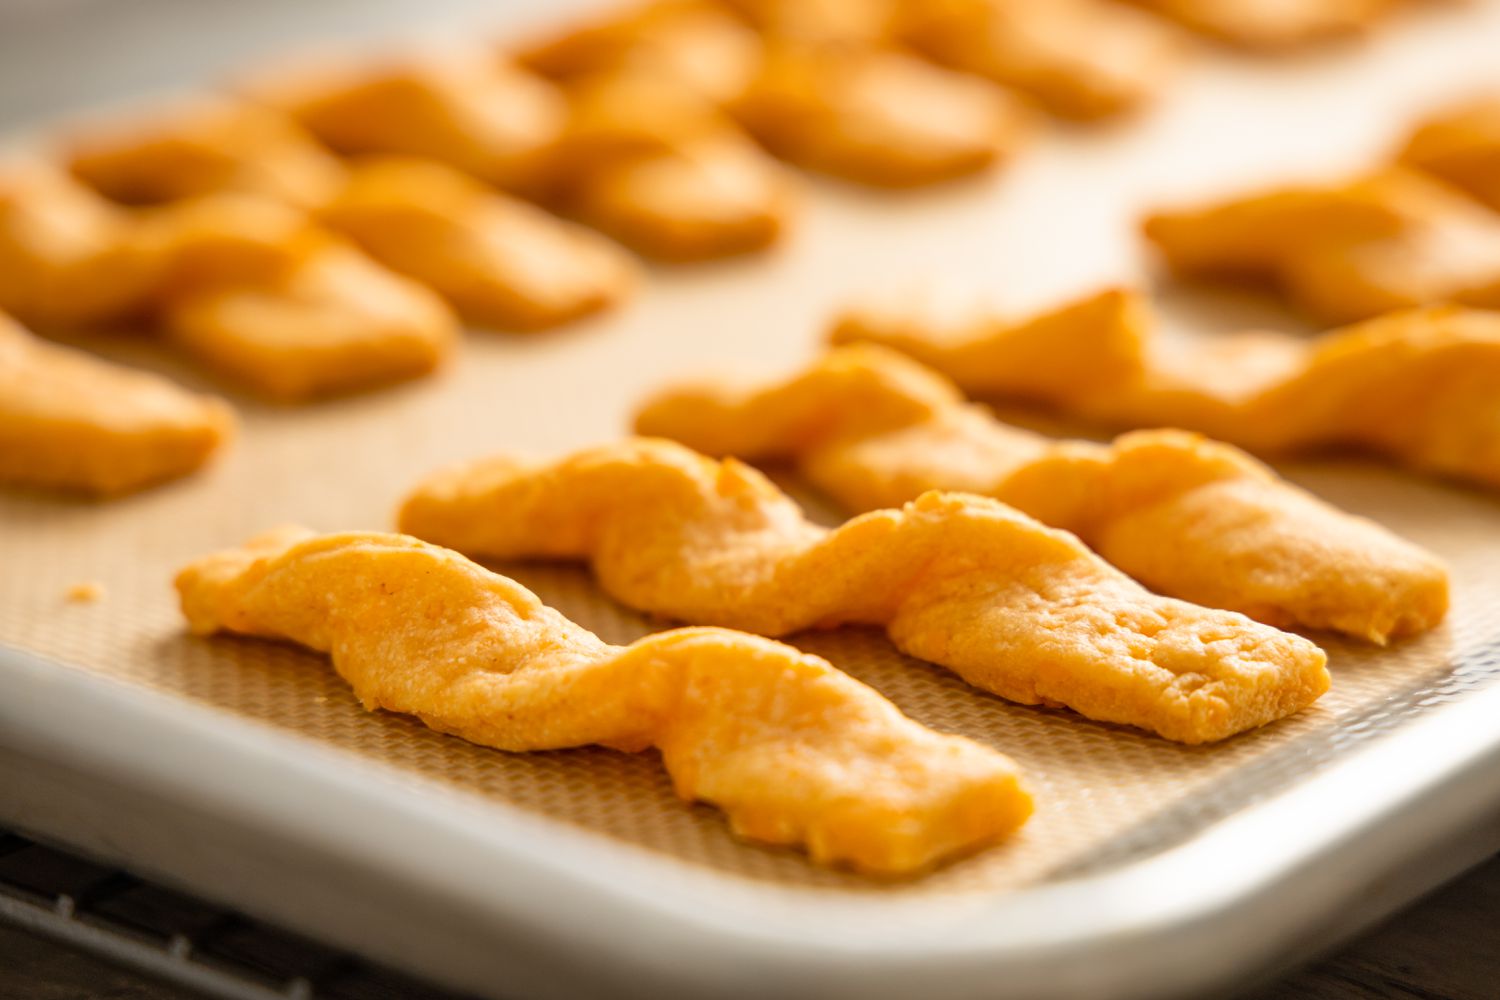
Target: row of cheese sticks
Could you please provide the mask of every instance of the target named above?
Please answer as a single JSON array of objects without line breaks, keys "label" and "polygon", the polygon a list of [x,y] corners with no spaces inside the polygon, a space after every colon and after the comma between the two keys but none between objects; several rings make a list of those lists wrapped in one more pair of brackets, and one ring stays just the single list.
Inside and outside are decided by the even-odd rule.
[{"label": "row of cheese sticks", "polygon": [[[735,413],[702,401],[689,443],[715,454],[801,458],[825,442],[799,439],[798,423],[851,434],[862,406],[874,430],[904,429],[908,437],[870,444],[868,460],[886,464],[835,490],[858,509],[911,498],[907,484],[988,491],[1009,474],[1005,462],[978,462],[991,454],[1041,453],[1052,445],[965,408],[937,372],[978,398],[1038,403],[1107,428],[1188,428],[1270,458],[1340,449],[1364,451],[1405,468],[1493,488],[1500,487],[1500,314],[1447,306],[1401,311],[1310,339],[1253,331],[1209,341],[1171,342],[1156,337],[1147,299],[1136,291],[1109,289],[1031,317],[1016,319],[927,296],[853,308],[832,322],[828,340],[836,349],[802,378],[747,405],[760,419],[742,425]],[[12,483],[112,495],[185,474],[198,467],[225,438],[232,419],[225,405],[181,390],[153,376],[125,371],[36,340],[11,322],[1,326],[0,409],[13,442],[0,479]],[[268,380],[325,366],[331,379],[388,360],[406,343],[392,330],[385,348],[367,359],[374,328],[365,328],[351,346],[328,340],[281,346],[240,343],[239,364],[261,364]],[[58,467],[28,458],[54,449],[58,425],[95,444]],[[976,460],[969,476],[932,476],[923,456],[958,452]],[[874,392],[887,383],[929,386],[921,403]],[[936,412],[942,451],[928,451],[920,423]],[[111,456],[157,455],[124,474]],[[1029,510],[1020,482],[1001,495]],[[1071,501],[1066,492],[1045,501],[1063,510]],[[649,407],[642,417],[645,432],[658,433]],[[1088,464],[1081,445],[1069,453],[1074,464]],[[839,463],[817,457],[808,471],[826,468]],[[162,448],[180,435],[193,446]],[[911,361],[860,344],[899,351]],[[36,387],[48,386],[43,407]],[[233,242],[218,251],[232,257]],[[305,363],[288,365],[292,352]]]},{"label": "row of cheese sticks", "polygon": [[[735,121],[790,158],[871,180],[913,184],[985,165],[1013,132],[1016,115],[965,80],[913,62],[891,46],[909,35],[933,39],[928,48],[958,50],[986,44],[1007,53],[1016,70],[983,73],[996,79],[1035,77],[1029,91],[1046,105],[1067,104],[1058,87],[1087,88],[1085,73],[1140,76],[1128,88],[1140,89],[1158,60],[1122,56],[1121,38],[1130,13],[1096,0],[1024,4],[989,1],[909,5],[847,0],[831,4],[731,3],[750,23],[708,0],[671,0],[625,11],[502,55],[481,49],[414,52],[384,58],[324,58],[270,70],[238,86],[239,95],[263,104],[260,113],[192,105],[80,136],[67,154],[73,172],[101,192],[124,203],[157,202],[228,190],[268,195],[310,208],[334,196],[339,184],[338,166],[312,139],[341,154],[403,154],[435,159],[486,181],[603,221],[606,229],[637,234],[664,256],[706,256],[769,242],[780,222],[774,183],[734,184],[756,173]],[[691,190],[716,210],[676,220],[677,228],[735,214],[731,188],[759,207],[737,233],[673,244],[670,200],[652,199],[647,177],[672,176],[682,201]],[[635,168],[675,156],[685,161],[677,171]],[[1109,44],[1079,45],[1078,34],[1100,35]],[[652,223],[647,208],[668,216]]]},{"label": "row of cheese sticks", "polygon": [[[512,751],[601,743],[627,751],[657,745],[681,795],[720,804],[744,837],[806,847],[816,860],[905,875],[996,840],[1023,822],[1032,804],[1011,761],[963,739],[933,736],[823,661],[757,638],[849,623],[882,625],[903,652],[953,670],[977,688],[1023,704],[1054,705],[1191,744],[1219,740],[1290,715],[1315,701],[1331,683],[1322,650],[1279,627],[1327,628],[1377,643],[1435,628],[1448,610],[1448,571],[1432,554],[1296,489],[1236,449],[1181,431],[1136,432],[1107,445],[1053,441],[1001,424],[936,373],[879,346],[842,346],[786,381],[750,391],[703,384],[662,391],[641,407],[636,428],[654,434],[539,464],[504,455],[437,472],[406,497],[398,526],[411,536],[276,532],[188,567],[178,584],[193,629],[287,638],[329,653],[365,705],[416,714],[444,731]],[[586,560],[610,595],[643,612],[716,629],[671,631],[619,650],[580,632],[516,585],[456,555]],[[714,460],[669,439],[757,460],[793,459],[806,478],[853,511],[870,511],[834,529],[816,526],[765,476],[731,458]]]},{"label": "row of cheese sticks", "polygon": [[[620,300],[629,289],[633,267],[614,244],[433,162],[390,156],[339,167],[338,183],[312,212],[219,175],[221,190],[181,197],[149,208],[127,208],[107,201],[62,172],[40,162],[14,163],[0,179],[0,307],[39,330],[155,323],[174,336],[195,325],[177,306],[185,298],[216,311],[223,328],[187,336],[189,350],[225,341],[225,356],[216,359],[232,380],[275,398],[295,399],[428,372],[446,355],[459,330],[454,310],[475,324],[522,330],[544,328],[588,314]],[[312,355],[335,340],[355,354],[366,337],[373,352],[389,328],[403,328],[426,348],[406,364],[333,382]],[[275,157],[252,154],[264,115],[254,106],[215,101],[181,109],[198,129],[242,135],[247,143],[242,163],[256,170],[270,167]],[[268,343],[280,340],[284,356],[276,369],[236,365],[233,343]],[[116,177],[137,169],[161,184],[173,176],[162,166],[122,166]],[[264,307],[254,311],[232,307],[248,298]],[[345,280],[320,281],[319,275],[333,270]]]},{"label": "row of cheese sticks", "polygon": [[[609,243],[428,159],[386,157],[346,164],[324,151],[289,118],[247,102],[213,98],[182,106],[147,127],[125,126],[77,140],[70,156],[72,177],[40,163],[16,164],[0,177],[0,306],[38,329],[118,322],[147,313],[245,385],[280,398],[297,398],[420,374],[436,366],[457,334],[455,320],[420,283],[473,323],[520,329],[545,328],[608,307],[628,292],[632,267]],[[1320,313],[1334,317],[1358,317],[1438,299],[1492,304],[1500,286],[1494,251],[1500,244],[1500,218],[1447,187],[1450,182],[1494,204],[1500,167],[1500,104],[1490,100],[1443,113],[1414,132],[1397,167],[1348,185],[1288,189],[1201,211],[1162,214],[1147,221],[1147,234],[1180,273],[1273,276]],[[727,216],[677,182],[646,185],[663,196],[632,222],[671,239],[727,245],[779,227],[776,198],[750,200],[767,210]],[[641,96],[612,79],[595,88],[598,105],[574,134],[577,160],[599,165],[634,141],[614,116],[642,106]],[[380,342],[393,330],[414,345],[370,370],[354,365],[337,378],[317,358],[319,344],[339,339],[347,356],[358,354],[364,329]],[[329,121],[364,120],[347,82],[333,89],[344,97],[312,102]],[[258,248],[255,267],[228,266],[209,244],[235,242]],[[731,227],[712,235],[687,216],[672,217],[661,210],[674,198]],[[172,309],[187,270],[212,277],[192,297],[194,308]],[[375,114],[382,130],[424,136],[432,130]],[[435,149],[350,140],[345,146],[433,154]],[[376,106],[403,107],[399,94],[377,88]],[[275,366],[257,358],[271,340],[280,341]],[[132,210],[114,202],[165,203],[165,207]],[[374,294],[351,294],[356,283]]]},{"label": "row of cheese sticks", "polygon": [[[81,132],[62,144],[64,169],[33,161],[0,169],[0,307],[38,329],[149,321],[233,380],[265,395],[295,400],[413,377],[439,365],[457,338],[457,320],[511,329],[543,329],[610,307],[628,294],[633,267],[613,245],[499,190],[506,189],[589,223],[652,256],[691,260],[765,246],[784,229],[789,201],[787,179],[740,129],[792,161],[879,183],[919,183],[988,165],[1016,134],[1020,112],[995,89],[915,60],[891,48],[900,39],[1008,39],[1040,81],[1079,79],[1041,56],[1063,50],[1069,22],[1109,26],[1122,12],[1081,16],[1070,3],[996,7],[980,32],[957,5],[741,4],[737,8],[686,0],[634,8],[501,57],[485,50],[415,52],[389,58],[319,60],[266,72],[228,96],[198,99]],[[246,253],[215,254],[209,244],[235,242],[257,247],[251,267]],[[182,273],[209,277],[189,290]]]},{"label": "row of cheese sticks", "polygon": [[[417,487],[400,508],[400,534],[324,535],[284,528],[191,564],[177,578],[184,612],[194,630],[288,639],[327,653],[365,706],[415,714],[440,730],[513,752],[598,743],[627,751],[657,746],[680,794],[720,805],[743,837],[806,847],[815,860],[882,874],[910,874],[1002,838],[1032,811],[1016,765],[988,747],[926,730],[826,662],[761,638],[847,624],[882,625],[901,651],[952,670],[977,688],[1019,703],[1058,706],[1190,744],[1220,740],[1300,711],[1331,684],[1322,650],[1268,623],[1336,628],[1376,642],[1434,627],[1447,612],[1447,572],[1437,559],[1369,522],[1332,509],[1231,448],[1179,432],[1138,433],[1106,446],[1046,444],[989,421],[933,373],[878,349],[843,349],[785,385],[750,394],[706,388],[667,391],[644,407],[639,424],[662,433],[743,444],[756,456],[796,454],[817,482],[855,509],[910,444],[925,454],[881,485],[914,500],[821,528],[762,474],[732,459],[714,460],[664,438],[638,438],[538,464],[503,455],[440,471]],[[603,588],[630,608],[702,627],[659,633],[621,650],[577,629],[520,587],[459,556],[588,560]],[[990,484],[988,494],[927,490],[944,481]],[[1040,521],[996,497],[1031,503]]]},{"label": "row of cheese sticks", "polygon": [[1144,233],[1172,271],[1187,277],[1247,281],[1267,285],[1323,322],[1348,322],[1422,304],[1449,302],[1500,309],[1500,96],[1482,96],[1439,111],[1408,135],[1389,162],[1356,177],[1333,182],[1300,184],[1254,193],[1203,207],[1157,213],[1144,220]]},{"label": "row of cheese sticks", "polygon": [[389,269],[302,212],[274,200],[239,194],[205,196],[131,213],[108,204],[44,164],[14,166],[0,182],[0,307],[38,329],[49,333],[67,325],[148,327],[162,332],[170,342],[240,384],[274,398],[293,400],[364,387],[431,371],[447,356],[458,336],[457,322],[444,302],[428,288]]},{"label": "row of cheese sticks", "polygon": [[[1392,0],[1297,0],[1274,4],[1212,0],[1129,0],[1134,9],[1106,0],[668,0],[620,9],[522,50],[522,61],[544,73],[559,75],[651,62],[665,65],[719,100],[729,102],[755,89],[762,46],[770,49],[773,68],[787,50],[833,45],[915,53],[942,67],[984,78],[1061,118],[1092,120],[1130,112],[1150,102],[1169,82],[1185,48],[1182,38],[1162,20],[1140,14],[1141,8],[1217,39],[1250,48],[1281,49],[1360,33],[1403,5]],[[743,33],[746,24],[760,36],[758,44]]]},{"label": "row of cheese sticks", "polygon": [[[883,623],[902,649],[953,668],[978,686],[1021,702],[1058,704],[1188,741],[1216,739],[1295,711],[1318,696],[1328,681],[1315,646],[1238,616],[1150,594],[1064,533],[978,495],[928,494],[903,510],[883,510],[832,532],[811,526],[768,481],[732,461],[720,465],[666,442],[642,441],[587,452],[547,467],[496,459],[436,475],[407,501],[401,527],[478,555],[591,558],[607,589],[635,607],[687,620],[731,624],[772,635],[845,621]],[[1023,820],[1030,805],[1009,761],[964,741],[930,735],[821,661],[741,635],[689,631],[643,642],[629,656],[580,636],[513,585],[430,547],[388,538],[280,538],[206,563],[238,565],[204,604],[201,567],[183,576],[184,599],[196,627],[275,635],[330,649],[366,704],[411,712],[477,741],[516,750],[602,742],[625,749],[659,745],[682,793],[722,804],[746,837],[807,845],[816,858],[882,872],[908,872],[997,838]],[[1438,561],[1370,524],[1322,505],[1232,450],[1186,435],[1158,431],[1105,446],[1052,444],[993,422],[935,374],[880,350],[843,348],[785,385],[747,396],[704,388],[664,392],[641,411],[640,427],[764,457],[796,455],[812,479],[854,509],[954,485],[1004,498],[1077,533],[1153,589],[1273,622],[1334,628],[1378,641],[1432,627],[1446,610],[1447,577]],[[516,615],[537,639],[517,643],[505,616],[488,615],[478,636],[448,587],[449,579]],[[88,378],[100,363],[75,356],[68,365],[38,369],[39,399],[79,399],[78,392],[48,392],[48,371]],[[101,438],[91,452],[121,461],[130,442]],[[416,644],[393,659],[388,626]],[[54,362],[64,349],[31,344]],[[31,440],[59,440],[34,425]]]},{"label": "row of cheese sticks", "polygon": [[1175,342],[1158,336],[1147,298],[1134,290],[1107,289],[1027,318],[1007,317],[976,303],[961,304],[937,294],[850,309],[831,324],[828,340],[833,345],[873,344],[900,351],[947,375],[971,395],[992,401],[1009,400],[1040,405],[1099,426],[1117,428],[1177,427],[1198,431],[1272,459],[1341,449],[1361,451],[1407,469],[1500,490],[1500,313],[1457,306],[1432,306],[1396,311],[1311,338],[1262,330]]}]

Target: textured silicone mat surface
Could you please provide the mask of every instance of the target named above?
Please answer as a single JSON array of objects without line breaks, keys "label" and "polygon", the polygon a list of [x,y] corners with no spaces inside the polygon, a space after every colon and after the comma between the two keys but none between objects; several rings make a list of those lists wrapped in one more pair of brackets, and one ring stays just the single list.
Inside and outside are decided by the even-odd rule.
[{"label": "textured silicone mat surface", "polygon": [[[664,378],[711,369],[769,374],[809,357],[827,312],[852,293],[936,275],[992,288],[1000,302],[1028,306],[1104,280],[1136,279],[1144,272],[1129,222],[1141,206],[1303,172],[1347,168],[1379,153],[1416,112],[1483,80],[1500,86],[1491,55],[1500,36],[1500,14],[1492,7],[1414,15],[1371,44],[1292,63],[1256,66],[1203,59],[1157,113],[1116,131],[1045,136],[1005,176],[926,193],[875,195],[809,183],[799,232],[771,258],[648,274],[637,301],[620,315],[528,340],[475,332],[455,365],[426,383],[297,410],[240,401],[245,427],[230,454],[204,476],[105,505],[18,494],[0,496],[0,640],[85,670],[183,697],[356,755],[433,794],[434,809],[456,794],[501,802],[733,879],[844,892],[936,895],[986,893],[1121,863],[1174,843],[1413,714],[1500,676],[1500,499],[1347,462],[1296,465],[1287,474],[1337,504],[1375,518],[1451,560],[1456,607],[1443,630],[1383,651],[1318,636],[1331,653],[1335,687],[1313,710],[1277,726],[1212,747],[1186,748],[1056,712],[1009,705],[968,688],[950,674],[898,655],[878,632],[853,630],[797,636],[792,640],[870,683],[923,723],[985,740],[1024,765],[1040,805],[1036,817],[1014,841],[910,884],[876,885],[810,866],[798,855],[735,843],[715,809],[678,803],[655,756],[592,750],[509,756],[441,736],[402,716],[365,714],[321,657],[271,643],[186,637],[168,584],[183,561],[289,520],[321,529],[389,528],[395,503],[416,478],[439,464],[500,449],[553,453],[621,434],[634,401]],[[611,604],[574,568],[502,567],[581,623],[620,643],[656,626]],[[1176,302],[1168,315],[1175,332],[1206,335],[1266,316],[1252,300]],[[123,335],[89,342],[106,353],[208,384],[145,341]],[[70,604],[67,589],[97,580],[102,600]]]}]

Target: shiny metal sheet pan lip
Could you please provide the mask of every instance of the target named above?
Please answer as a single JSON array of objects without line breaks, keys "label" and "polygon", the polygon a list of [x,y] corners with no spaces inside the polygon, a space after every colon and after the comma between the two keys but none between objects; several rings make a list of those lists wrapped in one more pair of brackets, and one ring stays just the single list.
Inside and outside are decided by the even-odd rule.
[{"label": "shiny metal sheet pan lip", "polygon": [[[74,839],[94,851],[181,879],[300,929],[486,995],[752,996],[775,984],[777,995],[841,997],[1142,997],[1198,995],[1288,960],[1361,926],[1481,857],[1500,841],[1500,684],[1486,683],[1458,698],[1439,698],[1400,725],[1174,847],[1099,874],[1084,874],[956,907],[922,900],[850,901],[778,888],[744,885],[727,894],[716,878],[693,880],[645,852],[623,863],[616,844],[494,804],[435,807],[433,798],[390,783],[364,762],[212,711],[98,679],[13,651],[0,651],[0,774],[17,793],[0,800],[4,821]],[[49,767],[83,777],[84,785],[60,794]],[[244,881],[267,863],[282,873],[272,886]],[[1500,649],[1475,669],[1500,674]]]},{"label": "shiny metal sheet pan lip", "polygon": [[[1117,755],[1093,780],[1128,780],[1158,763],[1177,767],[1182,794],[1140,796],[1092,835],[1017,878],[974,859],[901,889],[855,892],[791,855],[734,844],[713,812],[672,801],[651,761],[572,757],[565,815],[532,788],[482,783],[500,769],[542,786],[557,773],[428,734],[406,719],[364,716],[318,659],[275,647],[186,648],[165,581],[181,561],[287,518],[326,528],[387,525],[390,504],[420,471],[500,445],[555,452],[618,435],[632,403],[663,378],[718,366],[784,371],[809,354],[818,320],[855,291],[909,283],[920,265],[1036,303],[1105,281],[1141,280],[1131,221],[1142,206],[1285,176],[1351,169],[1387,148],[1393,128],[1433,103],[1500,76],[1493,55],[1500,10],[1477,5],[1410,15],[1361,49],[1266,66],[1204,55],[1160,110],[1113,130],[1060,131],[1021,156],[1001,179],[899,198],[813,184],[794,240],[764,260],[650,273],[641,298],[619,316],[525,344],[475,334],[455,368],[429,383],[295,414],[246,404],[247,432],[226,461],[190,482],[100,508],[0,496],[0,819],[336,943],[484,995],[1108,997],[1192,996],[1267,970],[1349,934],[1500,844],[1500,526],[1495,500],[1344,465],[1287,470],[1332,501],[1386,519],[1454,560],[1461,580],[1453,630],[1378,654],[1338,645],[1333,709],[1270,734],[1181,755],[1079,720],[990,702],[897,659],[879,637],[811,635],[795,639],[878,686],[914,716],[1025,754],[1053,803],[1072,781],[1063,819],[1086,823],[1088,753]],[[546,19],[554,5],[430,1],[226,4],[146,0],[136,5],[73,3],[74,33],[48,17],[0,33],[0,123],[38,123],[79,106],[201,81],[262,52],[314,36],[387,35],[425,16]],[[614,642],[632,638],[639,627],[575,581],[541,571],[525,583]],[[99,573],[105,600],[64,612],[56,595]],[[1167,319],[1221,329],[1247,318],[1219,305]],[[338,456],[341,491],[295,479]],[[29,74],[76,69],[57,95],[32,87]],[[1046,750],[1069,745],[1074,772],[1053,776]],[[1032,822],[1039,839],[1067,832],[1055,813]],[[632,812],[649,836],[609,818]],[[357,430],[379,448],[348,447]]]}]

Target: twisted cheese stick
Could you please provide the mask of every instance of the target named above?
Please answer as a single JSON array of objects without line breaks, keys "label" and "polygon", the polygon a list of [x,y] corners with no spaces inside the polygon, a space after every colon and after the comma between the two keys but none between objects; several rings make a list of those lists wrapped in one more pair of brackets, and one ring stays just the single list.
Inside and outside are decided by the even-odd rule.
[{"label": "twisted cheese stick", "polygon": [[775,242],[786,227],[792,190],[786,173],[705,96],[660,71],[610,70],[569,80],[565,89],[570,102],[569,126],[552,153],[550,201],[643,254],[660,259],[690,261],[759,250]]},{"label": "twisted cheese stick", "polygon": [[955,386],[909,359],[875,346],[834,349],[801,375],[755,392],[740,394],[711,388],[668,391],[645,406],[637,419],[638,431],[672,437],[712,454],[734,454],[750,459],[794,459],[809,480],[847,507],[858,510],[898,504],[931,489],[962,490],[996,497],[1055,527],[1074,532],[1110,562],[1158,591],[1210,606],[1231,609],[1278,626],[1297,625],[1338,630],[1376,642],[1433,627],[1446,614],[1447,572],[1437,559],[1364,519],[1345,514],[1290,485],[1236,449],[1183,432],[1151,431],[1125,435],[1110,445],[1054,440],[1000,423],[981,407],[965,404]]},{"label": "twisted cheese stick", "polygon": [[671,442],[643,439],[581,453],[550,466],[528,468],[500,458],[442,472],[417,488],[401,509],[402,530],[480,557],[589,558],[605,590],[632,607],[694,623],[725,625],[772,636],[845,623],[884,624],[895,645],[909,654],[948,667],[976,686],[1024,704],[1063,704],[1091,718],[1139,726],[1184,743],[1210,742],[1275,720],[1309,705],[1329,686],[1324,654],[1314,644],[1240,617],[1152,595],[1090,553],[1072,536],[1045,527],[996,501],[962,494],[927,493],[903,509],[872,512],[831,531],[807,522],[796,504],[756,471],[731,460],[717,463]]},{"label": "twisted cheese stick", "polygon": [[1155,19],[1117,5],[1096,0],[906,0],[896,6],[899,37],[942,65],[976,74],[1029,95],[1051,113],[1070,119],[1095,120],[1130,112],[1154,100],[1180,58],[1182,47],[1176,33]]},{"label": "twisted cheese stick", "polygon": [[548,78],[563,80],[598,73],[649,71],[667,78],[719,104],[741,95],[753,78],[762,55],[762,41],[750,24],[713,0],[654,0],[613,8],[570,24],[561,31],[548,30],[511,54],[519,64]]},{"label": "twisted cheese stick", "polygon": [[297,528],[275,531],[187,566],[175,580],[185,614],[194,633],[227,632],[286,639],[332,655],[334,666],[367,708],[411,713],[436,730],[507,751],[558,749],[595,743],[630,752],[657,747],[681,797],[718,804],[740,836],[771,843],[804,845],[814,860],[881,874],[909,874],[1002,837],[1025,821],[1032,806],[1011,760],[968,739],[933,732],[905,717],[883,697],[819,659],[766,639],[717,629],[682,629],[650,636],[627,647],[610,646],[544,605],[528,590],[447,550],[394,534],[354,533],[318,536]]},{"label": "twisted cheese stick", "polygon": [[971,395],[1015,398],[1064,407],[1106,394],[1139,378],[1146,364],[1144,356],[1153,318],[1145,297],[1133,291],[1111,288],[1020,320],[1003,319],[944,290],[869,303],[851,308],[834,321],[827,339],[832,346],[870,342],[890,348],[946,375]]},{"label": "twisted cheese stick", "polygon": [[1248,195],[1205,207],[1156,213],[1145,220],[1142,231],[1172,269],[1181,274],[1270,282],[1311,313],[1328,322],[1348,322],[1423,304],[1454,302],[1483,307],[1500,307],[1500,217],[1453,189],[1421,173],[1400,167],[1390,167],[1344,183],[1290,187]]},{"label": "twisted cheese stick", "polygon": [[117,495],[185,475],[204,464],[234,433],[233,411],[220,399],[192,393],[155,374],[121,367],[73,350],[38,340],[0,313],[0,483],[73,490],[102,496]]},{"label": "twisted cheese stick", "polygon": [[[891,45],[889,17],[848,7],[821,8],[801,0],[789,5],[735,4],[754,30],[714,4],[670,0],[628,8],[582,24],[533,45],[521,55],[523,63],[564,81],[592,74],[630,78],[644,74],[669,83],[674,94],[691,93],[727,111],[777,155],[800,165],[866,183],[899,186],[924,184],[983,169],[1009,153],[1018,141],[1022,119],[1018,103],[996,87],[905,56]],[[634,103],[671,112],[671,101],[649,97]]]},{"label": "twisted cheese stick", "polygon": [[552,85],[476,47],[441,51],[422,49],[363,59],[325,54],[275,66],[242,83],[244,95],[289,115],[334,151],[344,155],[386,154],[432,158],[508,190],[530,192],[545,180],[552,149],[566,128],[567,101]]},{"label": "twisted cheese stick", "polygon": [[[291,401],[426,374],[446,358],[457,335],[456,320],[430,291],[390,272],[312,222],[302,210],[263,195],[230,192],[188,198],[139,212],[127,212],[58,170],[39,163],[0,170],[0,306],[40,329],[149,320],[188,352],[264,394]],[[147,168],[170,163],[193,183],[205,183],[215,170],[189,171],[171,153],[150,154],[137,167],[160,182],[157,194],[179,182]],[[116,177],[125,186],[136,173],[128,169]],[[264,178],[269,167],[234,182]]]},{"label": "twisted cheese stick", "polygon": [[889,45],[897,36],[902,4],[893,0],[713,0],[724,8],[735,12],[758,32],[769,37],[852,44]]},{"label": "twisted cheese stick", "polygon": [[74,136],[70,161],[72,173],[109,198],[129,203],[170,203],[226,194],[254,194],[310,212],[318,222],[351,239],[383,265],[438,292],[472,322],[526,331],[554,326],[614,304],[630,286],[630,271],[624,252],[605,239],[490,188],[460,171],[432,159],[393,157],[342,162],[288,115],[245,101],[219,97],[158,107],[136,119],[104,124]]},{"label": "twisted cheese stick", "polygon": [[883,344],[913,355],[976,395],[1022,397],[1113,426],[1190,428],[1269,456],[1340,447],[1365,449],[1412,469],[1500,488],[1500,314],[1439,306],[1399,312],[1310,339],[1259,331],[1178,345],[1157,341],[1144,300],[1134,293],[1110,291],[1019,324],[991,318],[955,325],[919,312],[858,311],[836,324],[832,341]]},{"label": "twisted cheese stick", "polygon": [[773,153],[797,165],[866,184],[899,187],[930,184],[981,171],[1008,159],[1028,133],[1026,112],[1011,95],[985,82],[891,50],[870,46],[776,38],[769,46],[759,74],[730,108],[735,117]]},{"label": "twisted cheese stick", "polygon": [[427,374],[449,357],[458,335],[456,318],[432,291],[380,265],[289,206],[256,196],[228,194],[191,199],[156,210],[144,226],[161,264],[159,320],[173,342],[196,358],[265,395],[289,402],[356,390]]},{"label": "twisted cheese stick", "polygon": [[336,194],[344,181],[344,169],[339,160],[289,117],[268,108],[226,97],[202,95],[155,107],[141,113],[78,130],[66,140],[65,158],[72,175],[112,201],[134,205],[160,204],[205,195],[231,193],[260,195],[307,209],[317,208]]},{"label": "twisted cheese stick", "polygon": [[128,215],[51,165],[37,161],[0,162],[0,309],[41,330],[107,324],[138,315],[149,298],[158,274],[149,258],[143,255]]},{"label": "twisted cheese stick", "polygon": [[1052,114],[1075,119],[1096,119],[1127,112],[1154,98],[1181,54],[1177,34],[1158,20],[1101,0],[842,0],[727,0],[726,5],[735,9],[766,37],[871,48],[907,45],[941,66],[976,75],[1024,94]]},{"label": "twisted cheese stick", "polygon": [[355,241],[382,264],[437,291],[469,321],[511,330],[548,329],[617,304],[629,292],[634,272],[625,251],[591,231],[556,218],[531,205],[489,189],[466,175],[431,160],[385,157],[359,163],[350,170],[348,184],[318,213],[320,221]]},{"label": "twisted cheese stick", "polygon": [[779,237],[787,212],[786,181],[778,167],[722,114],[696,113],[702,96],[631,67],[570,82],[566,89],[480,49],[409,53],[382,61],[351,61],[269,73],[247,87],[250,95],[290,114],[330,147],[344,154],[385,154],[433,159],[574,215],[647,255],[678,260],[701,259],[763,248]]},{"label": "twisted cheese stick", "polygon": [[1197,32],[1226,43],[1249,49],[1276,51],[1360,34],[1390,12],[1398,0],[1195,0],[1128,0],[1138,5],[1172,19]]},{"label": "twisted cheese stick", "polygon": [[1491,94],[1447,108],[1420,124],[1409,137],[1398,155],[1400,163],[1426,172],[1458,187],[1496,211],[1500,211],[1500,94]]}]

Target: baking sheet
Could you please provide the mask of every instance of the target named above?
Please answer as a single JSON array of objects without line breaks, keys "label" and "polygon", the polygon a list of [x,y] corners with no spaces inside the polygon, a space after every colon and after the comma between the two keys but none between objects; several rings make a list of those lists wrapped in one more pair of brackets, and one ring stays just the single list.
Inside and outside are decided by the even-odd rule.
[{"label": "baking sheet", "polygon": [[[1131,221],[1142,207],[1260,183],[1351,168],[1379,154],[1421,110],[1484,83],[1500,88],[1500,10],[1479,5],[1412,12],[1367,44],[1277,64],[1203,55],[1161,107],[1138,120],[1092,131],[1051,130],[1005,174],[900,196],[809,181],[798,228],[786,246],[764,258],[650,272],[635,302],[621,313],[530,339],[474,331],[456,363],[438,377],[391,391],[292,410],[240,399],[245,431],[226,459],[202,476],[108,505],[15,494],[0,496],[0,640],[94,674],[184,698],[346,752],[443,808],[458,798],[509,805],[679,867],[687,874],[805,894],[958,900],[1101,871],[1159,851],[1416,716],[1492,682],[1500,672],[1500,500],[1350,462],[1305,464],[1283,470],[1330,501],[1375,518],[1451,560],[1455,608],[1444,629],[1383,651],[1318,636],[1331,653],[1335,687],[1311,712],[1215,747],[1186,748],[1057,712],[1009,705],[894,651],[878,632],[850,629],[792,639],[873,685],[921,722],[989,742],[1021,762],[1039,799],[1037,816],[1014,841],[912,883],[880,884],[814,868],[796,854],[736,843],[713,808],[678,803],[655,757],[591,749],[509,756],[434,734],[408,718],[364,713],[322,658],[276,644],[185,636],[168,582],[183,561],[288,520],[321,529],[388,528],[399,495],[433,466],[502,449],[551,454],[622,434],[635,401],[664,379],[716,369],[771,376],[813,356],[823,318],[853,294],[934,278],[984,287],[1000,303],[1022,310],[1101,283],[1145,277]],[[614,642],[626,642],[654,626],[602,598],[581,569],[501,566],[571,616]],[[1169,296],[1165,318],[1175,335],[1208,335],[1246,323],[1296,323],[1249,297]],[[143,339],[127,334],[91,341],[103,353],[169,372],[192,385],[211,385]],[[70,586],[97,580],[106,594],[96,604],[66,601]],[[422,9],[382,5],[380,17],[421,16]],[[294,19],[273,3],[288,35],[299,36]],[[206,68],[184,67],[183,85]]]}]

